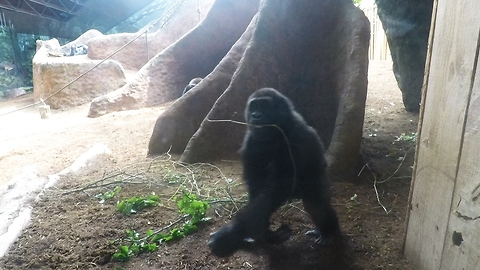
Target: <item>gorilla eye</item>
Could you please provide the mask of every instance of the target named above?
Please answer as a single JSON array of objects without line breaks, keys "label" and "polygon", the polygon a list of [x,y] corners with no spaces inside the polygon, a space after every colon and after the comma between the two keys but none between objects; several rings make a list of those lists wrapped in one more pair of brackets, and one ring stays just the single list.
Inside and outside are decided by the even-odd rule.
[{"label": "gorilla eye", "polygon": [[251,113],[251,117],[254,119],[258,120],[262,118],[263,118],[263,113],[262,113],[258,111],[254,111]]}]

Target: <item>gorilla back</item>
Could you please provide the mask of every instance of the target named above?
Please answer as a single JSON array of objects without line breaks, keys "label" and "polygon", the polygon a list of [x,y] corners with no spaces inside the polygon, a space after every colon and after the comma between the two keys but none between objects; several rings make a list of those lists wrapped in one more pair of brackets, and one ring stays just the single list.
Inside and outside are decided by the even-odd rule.
[{"label": "gorilla back", "polygon": [[269,228],[271,215],[281,206],[290,199],[297,198],[302,199],[305,210],[309,213],[316,228],[308,233],[317,236],[316,243],[330,243],[340,235],[340,231],[337,216],[330,202],[330,186],[326,174],[326,163],[323,145],[315,130],[307,124],[303,118],[294,108],[293,104],[288,98],[272,88],[263,88],[253,93],[248,99],[245,111],[245,117],[248,127],[241,150],[243,166],[243,178],[248,187],[249,197],[247,205],[239,211],[232,222],[211,235],[209,246],[214,254],[221,257],[229,256],[239,249],[246,248],[252,244],[279,243],[288,239],[285,232],[290,229],[282,226],[283,229],[272,232]]}]

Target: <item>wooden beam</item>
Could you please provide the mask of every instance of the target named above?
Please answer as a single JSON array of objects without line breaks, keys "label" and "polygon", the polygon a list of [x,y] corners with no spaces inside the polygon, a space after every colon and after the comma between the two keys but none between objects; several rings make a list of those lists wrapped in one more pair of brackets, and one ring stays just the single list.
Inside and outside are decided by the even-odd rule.
[{"label": "wooden beam", "polygon": [[480,30],[477,34],[477,47],[475,57],[475,63],[473,71],[476,74],[472,78],[470,89],[470,101],[468,105],[468,111],[466,124],[464,130],[463,144],[458,172],[455,187],[452,207],[445,239],[444,248],[441,264],[441,269],[480,269],[480,224],[480,157],[479,153],[480,143],[480,73],[478,65],[478,61],[480,46]]},{"label": "wooden beam", "polygon": [[[480,9],[480,1],[457,0],[454,4],[446,0],[438,0],[436,19],[431,47],[430,65],[424,97],[423,114],[421,121],[421,129],[419,134],[410,209],[405,246],[405,253],[416,269],[448,269],[442,268],[442,257],[444,253],[445,243],[451,243],[446,238],[452,203],[462,150],[464,130],[466,126],[467,108],[470,98],[470,91],[476,63],[477,38],[480,25],[477,14]],[[449,269],[463,269],[454,267]]]}]

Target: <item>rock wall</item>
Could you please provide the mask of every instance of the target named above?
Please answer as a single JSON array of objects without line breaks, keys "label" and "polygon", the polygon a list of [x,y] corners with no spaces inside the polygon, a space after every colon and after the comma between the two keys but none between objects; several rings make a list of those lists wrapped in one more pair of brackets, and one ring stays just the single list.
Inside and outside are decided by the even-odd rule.
[{"label": "rock wall", "polygon": [[[112,91],[122,86],[126,83],[126,76],[121,64],[113,60],[108,60],[97,66],[101,61],[89,59],[86,55],[82,55],[67,57],[61,57],[63,48],[59,45],[57,39],[46,41],[37,41],[37,51],[33,59],[33,74],[34,96],[35,100],[43,99],[54,109],[67,109],[71,107],[81,105],[89,102],[94,98]],[[94,67],[95,68],[76,81],[73,80]]]},{"label": "rock wall", "polygon": [[414,112],[418,112],[420,107],[421,95],[421,88],[422,88],[429,33],[431,21],[433,4],[433,0],[408,0],[404,1],[390,0],[376,0],[378,8],[378,14],[387,36],[393,62],[393,70],[399,87],[402,92],[404,105],[407,111]]},{"label": "rock wall", "polygon": [[[154,32],[142,35],[120,51],[113,55],[111,59],[117,60],[123,65],[125,69],[138,70],[146,64],[150,59],[194,28],[205,16],[215,0],[205,0],[198,2],[195,0],[185,0],[169,21],[160,29]],[[88,44],[89,48],[88,55],[91,59],[103,59],[111,54],[135,38],[147,29],[143,29],[137,33],[123,33],[101,36],[91,39]]]}]

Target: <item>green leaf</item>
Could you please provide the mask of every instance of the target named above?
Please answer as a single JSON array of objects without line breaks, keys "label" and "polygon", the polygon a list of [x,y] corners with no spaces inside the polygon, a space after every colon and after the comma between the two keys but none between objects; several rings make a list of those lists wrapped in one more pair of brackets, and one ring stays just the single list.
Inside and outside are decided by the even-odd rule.
[{"label": "green leaf", "polygon": [[196,225],[185,224],[183,228],[184,234],[187,235],[191,234],[199,229],[198,228]]},{"label": "green leaf", "polygon": [[157,244],[153,243],[149,244],[146,244],[144,250],[151,252],[157,251],[158,249],[158,248]]},{"label": "green leaf", "polygon": [[123,214],[128,215],[136,212],[148,207],[152,207],[157,206],[160,199],[159,196],[155,195],[149,195],[151,196],[138,198],[136,197],[132,197],[126,200],[123,200],[117,204],[117,209]]},{"label": "green leaf", "polygon": [[140,248],[138,244],[136,243],[132,243],[130,247],[130,254],[137,255],[140,253]]},{"label": "green leaf", "polygon": [[153,235],[153,236],[151,240],[152,243],[158,243],[167,235],[163,234],[157,234]]},{"label": "green leaf", "polygon": [[130,258],[130,257],[124,254],[120,253],[115,253],[113,256],[113,258],[117,261],[123,262],[127,262]]},{"label": "green leaf", "polygon": [[105,193],[101,194],[102,193],[95,195],[95,198],[100,199],[100,203],[104,203],[106,200],[110,200],[111,199],[117,194],[120,192],[121,188],[119,185],[112,190],[106,191]]},{"label": "green leaf", "polygon": [[120,246],[119,249],[120,253],[128,256],[130,252],[129,249],[129,247],[127,246]]},{"label": "green leaf", "polygon": [[114,191],[109,191],[105,192],[103,196],[105,200],[113,198],[115,194]]},{"label": "green leaf", "polygon": [[121,186],[116,186],[113,191],[115,194],[118,194],[121,190],[122,189]]}]

